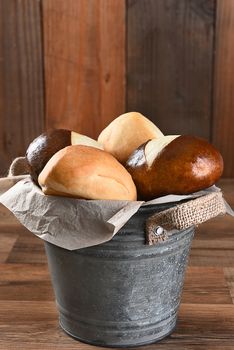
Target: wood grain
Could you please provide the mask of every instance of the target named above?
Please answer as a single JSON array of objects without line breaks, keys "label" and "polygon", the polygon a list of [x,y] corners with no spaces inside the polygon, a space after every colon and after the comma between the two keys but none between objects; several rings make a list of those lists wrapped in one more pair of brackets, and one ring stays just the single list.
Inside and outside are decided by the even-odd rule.
[{"label": "wood grain", "polygon": [[0,59],[0,123],[0,175],[5,174],[12,160],[17,156],[24,155],[28,145],[42,130],[44,126],[43,73],[42,43],[41,32],[41,25],[40,0],[31,1],[25,0],[2,0],[0,3]]},{"label": "wood grain", "polygon": [[234,2],[231,0],[217,0],[216,39],[215,71],[214,74],[214,105],[213,128],[213,142],[220,150],[223,156],[225,165],[224,170],[224,176],[229,177],[234,177],[234,159],[233,155],[234,147],[234,140],[233,136],[234,132],[234,125],[233,121],[234,109],[234,49],[233,41],[234,23]]},{"label": "wood grain", "polygon": [[125,108],[125,0],[90,0],[88,5],[86,0],[43,0],[43,17],[44,39],[46,94],[46,121],[47,127],[56,127],[72,129],[96,138],[101,130],[113,119],[123,112]]},{"label": "wood grain", "polygon": [[[1,282],[28,282],[28,281],[32,282],[37,281],[37,282],[42,281],[50,281],[50,278],[46,261],[43,262],[45,263],[37,264],[33,264],[32,262],[21,264],[19,263],[15,264],[11,264],[3,263],[5,264],[0,264],[0,268]],[[44,256],[44,251],[43,254]]]},{"label": "wood grain", "polygon": [[225,268],[224,271],[225,276],[230,292],[230,294],[232,299],[233,305],[234,303],[234,268]]},{"label": "wood grain", "polygon": [[[58,316],[45,255],[43,241],[36,237],[18,223],[5,207],[0,206],[0,342],[0,349],[49,350],[94,350],[93,346],[76,341],[66,335],[60,328],[58,322]],[[196,234],[191,251],[189,265],[187,270],[176,330],[172,335],[159,343],[136,349],[161,350],[234,350],[234,246],[233,242],[234,232],[234,218],[224,216],[211,221],[200,226]],[[234,180],[224,180],[219,183],[231,203],[234,203]],[[98,346],[94,349],[103,349]]]},{"label": "wood grain", "polygon": [[0,235],[0,263],[2,263],[6,261],[18,237],[18,235],[13,233],[7,234],[9,233],[4,233],[4,235]]},{"label": "wood grain", "polygon": [[192,134],[210,139],[210,128],[212,85],[214,18],[215,1],[211,0],[202,1],[172,0],[142,0],[138,1],[128,0],[127,15],[127,109],[140,111],[151,119],[166,134]]},{"label": "wood grain", "polygon": [[190,266],[187,271],[185,280],[185,284],[183,292],[182,303],[189,304],[232,304],[232,298],[230,294],[230,289],[225,278],[223,268],[205,267],[201,266],[201,267]]},{"label": "wood grain", "polygon": [[45,262],[44,249],[44,245],[42,240],[40,239],[36,239],[35,241],[35,238],[28,230],[24,229],[19,236],[19,237],[10,253],[6,261],[8,263],[33,263],[31,264],[43,263]]},{"label": "wood grain", "polygon": [[[234,127],[232,121],[234,106],[233,90],[234,82],[234,52],[232,35],[234,28],[234,7],[233,0],[180,0],[89,0],[88,5],[86,0],[1,0],[0,5],[0,149],[0,175],[5,175],[11,162],[16,156],[23,155],[30,141],[46,127],[61,127],[74,129],[94,137],[113,119],[126,110],[139,110],[155,122],[165,134],[176,133],[191,133],[210,139],[220,150],[223,155],[225,164],[224,177],[234,177],[233,140]],[[46,98],[46,123],[44,109],[44,93]]]}]

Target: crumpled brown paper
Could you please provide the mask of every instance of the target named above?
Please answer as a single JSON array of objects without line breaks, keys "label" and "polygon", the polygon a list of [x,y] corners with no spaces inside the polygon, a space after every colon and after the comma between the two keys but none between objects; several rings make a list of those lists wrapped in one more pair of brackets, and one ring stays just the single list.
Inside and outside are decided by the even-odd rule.
[{"label": "crumpled brown paper", "polygon": [[200,191],[190,195],[184,196],[172,195],[166,196],[147,202],[136,201],[100,200],[85,200],[54,196],[47,196],[28,178],[20,181],[2,195],[0,197],[0,202],[9,209],[26,228],[33,233],[44,240],[66,249],[73,250],[87,247],[97,245],[110,240],[121,228],[138,210],[143,205],[155,205],[164,203],[175,202],[190,198],[194,198],[216,191],[220,191],[218,187],[213,186],[204,191]]}]

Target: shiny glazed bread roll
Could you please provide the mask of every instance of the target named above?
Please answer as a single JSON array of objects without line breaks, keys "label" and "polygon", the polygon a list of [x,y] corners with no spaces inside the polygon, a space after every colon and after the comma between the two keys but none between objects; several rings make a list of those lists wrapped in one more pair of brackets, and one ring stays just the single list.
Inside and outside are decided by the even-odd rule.
[{"label": "shiny glazed bread roll", "polygon": [[31,142],[26,152],[26,158],[28,162],[29,166],[30,173],[35,182],[37,183],[37,179],[39,174],[42,170],[50,158],[58,151],[65,147],[72,145],[78,145],[76,144],[86,145],[102,149],[104,148],[96,141],[84,135],[75,132],[70,130],[62,129],[52,129],[44,133],[39,136]]},{"label": "shiny glazed bread roll", "polygon": [[130,155],[135,149],[148,140],[153,138],[157,138],[163,136],[162,132],[148,119],[141,114],[136,112],[130,112],[120,116],[111,122],[101,133],[98,138],[98,142],[102,144],[104,148],[104,150],[112,154],[117,160],[124,165]]},{"label": "shiny glazed bread roll", "polygon": [[65,196],[88,199],[131,200],[136,200],[136,188],[130,174],[127,171],[113,156],[102,150],[87,146],[76,145],[66,147],[54,154],[44,167],[38,178],[39,184],[45,194]]},{"label": "shiny glazed bread roll", "polygon": [[126,168],[131,174],[137,188],[138,194],[141,199],[148,200],[169,194],[189,194],[206,188],[214,184],[221,176],[223,169],[223,160],[221,155],[216,148],[201,138],[190,136],[173,135],[151,140],[139,147],[129,158],[126,164]]}]

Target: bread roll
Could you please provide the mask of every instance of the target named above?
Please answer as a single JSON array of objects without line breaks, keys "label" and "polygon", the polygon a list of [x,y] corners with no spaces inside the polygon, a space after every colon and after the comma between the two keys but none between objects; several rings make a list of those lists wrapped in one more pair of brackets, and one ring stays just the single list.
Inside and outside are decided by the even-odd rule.
[{"label": "bread roll", "polygon": [[129,158],[126,164],[126,168],[131,174],[137,188],[138,194],[141,199],[148,200],[169,194],[189,194],[206,188],[212,185],[218,180],[222,173],[223,169],[223,159],[219,152],[210,144],[207,141],[197,137],[174,135],[172,136],[165,136],[159,139],[154,139],[140,146]]},{"label": "bread roll", "polygon": [[88,137],[72,131],[64,129],[53,129],[42,134],[32,141],[28,148],[26,152],[26,158],[28,162],[30,170],[30,173],[35,182],[37,183],[37,179],[39,174],[42,170],[48,161],[55,153],[61,149],[70,145],[75,145],[77,144],[86,145],[103,149],[103,147],[96,141]]},{"label": "bread roll", "polygon": [[136,112],[132,112],[121,115],[110,123],[101,133],[98,138],[98,142],[102,144],[104,148],[104,150],[112,154],[117,160],[123,164],[125,163],[132,152],[143,143],[150,139],[157,138],[163,136],[162,132],[149,120],[141,114]]},{"label": "bread roll", "polygon": [[130,174],[127,171],[113,156],[104,151],[88,146],[74,145],[62,149],[52,156],[43,169],[38,178],[39,184],[45,194],[65,196],[88,199],[131,200],[136,200],[136,189]]}]

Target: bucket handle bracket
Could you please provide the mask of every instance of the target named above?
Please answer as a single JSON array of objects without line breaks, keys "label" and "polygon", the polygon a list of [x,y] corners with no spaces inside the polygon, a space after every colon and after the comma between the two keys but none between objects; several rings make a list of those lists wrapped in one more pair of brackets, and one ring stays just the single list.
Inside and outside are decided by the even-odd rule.
[{"label": "bucket handle bracket", "polygon": [[186,202],[160,212],[153,214],[146,222],[146,244],[150,245],[154,245],[160,242],[166,241],[170,235],[181,230],[186,229],[192,226],[197,226],[202,223],[206,221],[219,215],[224,215],[227,211],[224,198],[221,191],[202,196],[195,199],[190,200]]}]

